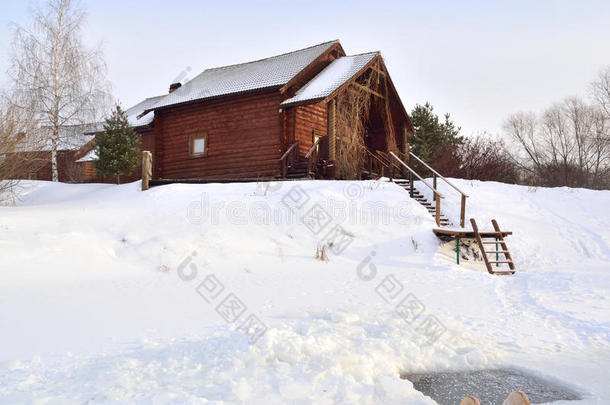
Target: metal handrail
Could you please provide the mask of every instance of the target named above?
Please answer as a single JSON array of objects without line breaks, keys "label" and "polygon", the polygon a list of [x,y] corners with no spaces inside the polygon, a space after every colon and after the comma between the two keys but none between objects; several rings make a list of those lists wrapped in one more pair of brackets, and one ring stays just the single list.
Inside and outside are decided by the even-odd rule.
[{"label": "metal handrail", "polygon": [[414,175],[421,181],[437,195],[441,198],[445,197],[437,190],[427,182],[416,172],[411,168],[404,162],[393,152],[389,152],[389,154],[393,157],[399,162]]},{"label": "metal handrail", "polygon": [[468,195],[466,194],[453,184],[450,182],[439,173],[431,167],[420,158],[412,152],[409,152],[409,154],[422,164],[437,176],[443,180],[449,185],[461,194],[466,197],[468,197]]},{"label": "metal handrail", "polygon": [[309,158],[314,151],[316,147],[317,147],[319,143],[321,138],[317,138],[316,140],[310,149],[305,156],[306,159],[310,159]]}]

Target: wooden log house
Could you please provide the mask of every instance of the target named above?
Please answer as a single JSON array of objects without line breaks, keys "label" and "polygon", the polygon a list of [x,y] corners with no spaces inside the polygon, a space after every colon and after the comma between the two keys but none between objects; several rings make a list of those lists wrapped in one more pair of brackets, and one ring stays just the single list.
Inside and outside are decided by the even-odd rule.
[{"label": "wooden log house", "polygon": [[[413,129],[410,119],[399,97],[379,52],[347,56],[338,39],[293,52],[252,62],[206,70],[184,85],[173,84],[168,95],[158,98],[156,103],[143,109],[138,119],[147,120],[154,142],[144,141],[144,147],[153,153],[153,179],[249,179],[310,176],[332,178],[337,177],[337,156],[340,152],[342,135],[335,124],[340,118],[336,100],[345,92],[359,91],[369,97],[371,106],[361,118],[365,129],[363,143],[370,152],[388,152],[390,144],[405,157],[408,149],[407,136]],[[376,79],[374,87],[369,81],[374,72]],[[388,134],[387,128],[393,128],[392,135]]]}]

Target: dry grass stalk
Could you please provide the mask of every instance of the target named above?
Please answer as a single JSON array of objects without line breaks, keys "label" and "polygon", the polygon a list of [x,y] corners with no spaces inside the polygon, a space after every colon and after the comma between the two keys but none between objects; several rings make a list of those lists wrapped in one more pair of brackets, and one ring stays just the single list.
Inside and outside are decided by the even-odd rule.
[{"label": "dry grass stalk", "polygon": [[319,261],[327,262],[328,261],[328,257],[326,251],[326,246],[324,245],[318,245],[316,249],[316,253],[315,256],[316,260],[321,260]]},{"label": "dry grass stalk", "polygon": [[[366,157],[366,128],[369,123],[373,110],[382,117],[388,151],[398,151],[396,140],[396,133],[393,122],[389,100],[388,82],[385,75],[381,75],[377,70],[371,69],[357,80],[358,85],[351,86],[337,97],[336,129],[340,145],[337,149],[338,178],[347,179],[358,179],[360,175],[360,168],[365,167]],[[382,100],[371,93],[368,89],[384,96]]]}]

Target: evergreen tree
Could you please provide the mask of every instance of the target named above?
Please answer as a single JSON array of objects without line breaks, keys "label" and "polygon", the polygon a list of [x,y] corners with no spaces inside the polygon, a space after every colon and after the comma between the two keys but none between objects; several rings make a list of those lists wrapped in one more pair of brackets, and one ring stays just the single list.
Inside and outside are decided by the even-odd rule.
[{"label": "evergreen tree", "polygon": [[129,124],[126,114],[118,104],[110,117],[106,118],[104,126],[104,131],[96,136],[96,143],[95,148],[98,158],[95,164],[97,173],[104,177],[116,177],[118,185],[120,182],[120,176],[130,174],[139,165],[140,152],[139,145],[141,141],[140,135],[136,133]]},{"label": "evergreen tree", "polygon": [[456,147],[462,142],[463,138],[459,135],[460,127],[456,127],[454,123],[451,121],[449,112],[444,117],[444,122],[435,114],[433,106],[427,101],[424,106],[417,104],[411,112],[411,117],[415,130],[414,137],[409,141],[413,152],[427,162],[432,163],[438,153],[447,149]]}]

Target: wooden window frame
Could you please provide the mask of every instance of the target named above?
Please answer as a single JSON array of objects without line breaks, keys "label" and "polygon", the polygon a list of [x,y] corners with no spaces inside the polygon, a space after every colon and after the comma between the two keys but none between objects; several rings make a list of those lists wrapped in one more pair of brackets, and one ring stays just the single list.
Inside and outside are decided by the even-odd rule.
[{"label": "wooden window frame", "polygon": [[[198,158],[207,157],[208,149],[208,134],[206,133],[202,133],[198,134],[193,134],[189,136],[189,157],[192,158]],[[200,139],[203,138],[204,142],[204,151],[199,153],[194,153],[194,142],[196,139]]]}]

